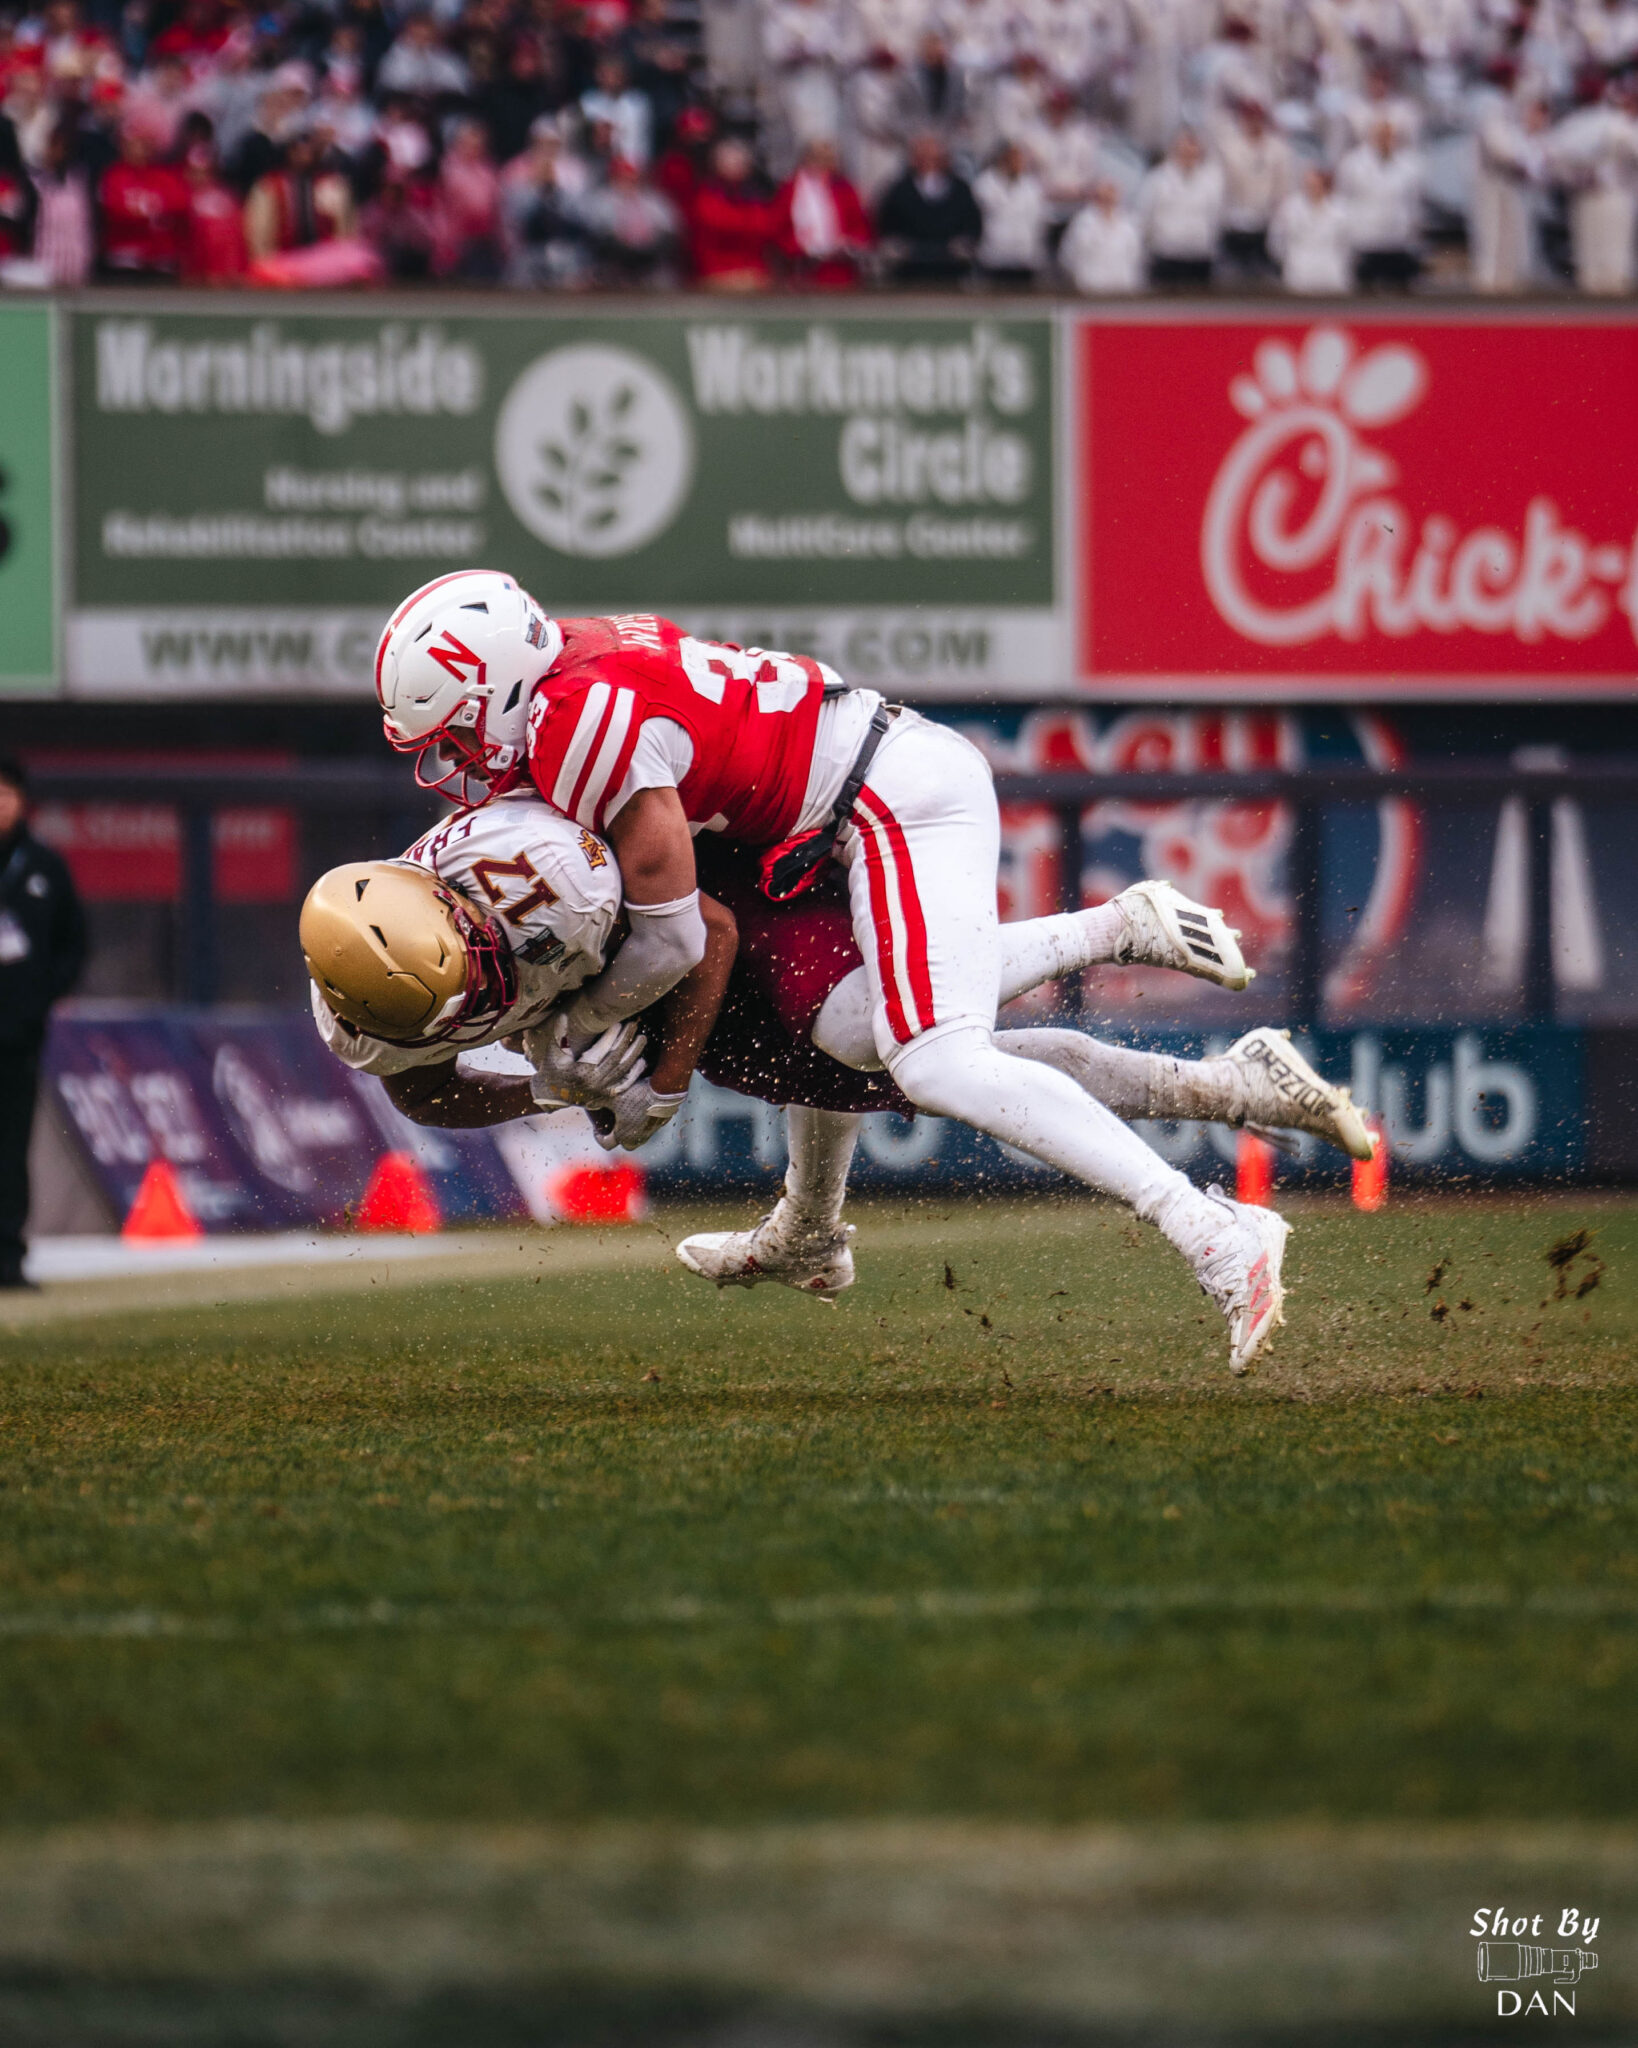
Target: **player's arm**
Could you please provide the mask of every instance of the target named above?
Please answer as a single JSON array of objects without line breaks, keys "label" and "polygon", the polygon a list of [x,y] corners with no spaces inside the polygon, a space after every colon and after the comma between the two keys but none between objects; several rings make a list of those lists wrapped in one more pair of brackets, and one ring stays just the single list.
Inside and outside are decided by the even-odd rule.
[{"label": "player's arm", "polygon": [[738,928],[732,912],[717,900],[701,893],[699,906],[706,933],[705,953],[697,966],[685,975],[661,1004],[653,1029],[661,1047],[648,1076],[653,1089],[660,1095],[680,1094],[686,1089],[717,1020],[734,966],[738,945]]},{"label": "player's arm", "polygon": [[384,1077],[382,1082],[394,1107],[417,1124],[445,1128],[476,1128],[499,1124],[536,1113],[537,1107],[530,1092],[530,1077],[491,1073],[462,1073],[454,1059]]},{"label": "player's arm", "polygon": [[678,792],[672,785],[637,790],[604,828],[623,875],[629,935],[611,964],[578,992],[566,1015],[572,1043],[586,1045],[615,1023],[650,1009],[705,960],[708,938],[697,885],[692,838]]}]

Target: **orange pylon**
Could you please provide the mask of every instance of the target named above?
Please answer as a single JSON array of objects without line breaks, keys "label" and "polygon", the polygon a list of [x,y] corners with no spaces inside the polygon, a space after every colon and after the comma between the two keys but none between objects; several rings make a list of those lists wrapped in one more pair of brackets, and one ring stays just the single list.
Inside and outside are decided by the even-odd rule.
[{"label": "orange pylon", "polygon": [[421,1167],[411,1154],[400,1150],[384,1153],[375,1166],[358,1207],[356,1222],[359,1231],[428,1234],[442,1229],[442,1218],[436,1197]]},{"label": "orange pylon", "polygon": [[1273,1188],[1275,1159],[1274,1147],[1249,1131],[1242,1131],[1239,1136],[1236,1160],[1236,1201],[1255,1206],[1269,1206]]},{"label": "orange pylon", "polygon": [[147,1167],[122,1228],[122,1237],[135,1240],[192,1240],[204,1234],[201,1226],[189,1207],[173,1167],[168,1160],[156,1156]]},{"label": "orange pylon", "polygon": [[1375,1212],[1385,1205],[1388,1193],[1390,1148],[1387,1135],[1379,1119],[1372,1117],[1366,1121],[1375,1141],[1375,1149],[1371,1160],[1355,1160],[1352,1168],[1352,1200],[1355,1207],[1364,1212]]}]

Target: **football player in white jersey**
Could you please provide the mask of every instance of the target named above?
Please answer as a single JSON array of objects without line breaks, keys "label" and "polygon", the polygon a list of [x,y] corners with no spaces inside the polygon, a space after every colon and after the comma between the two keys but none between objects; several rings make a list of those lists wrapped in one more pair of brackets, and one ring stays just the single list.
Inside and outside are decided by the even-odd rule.
[{"label": "football player in white jersey", "polygon": [[[584,1103],[605,1113],[615,1143],[640,1144],[675,1114],[724,991],[734,952],[733,919],[709,898],[701,903],[707,937],[702,958],[656,1005],[665,1026],[665,1052],[645,1071],[636,1025],[614,1025],[578,1057],[563,1042],[562,1004],[571,993],[618,979],[623,918],[621,875],[605,842],[524,793],[456,813],[414,843],[400,861],[356,863],[321,876],[302,908],[300,935],[312,982],[311,1003],[319,1032],[344,1064],[382,1078],[395,1105],[417,1121],[463,1128],[502,1122],[547,1107]],[[460,1052],[511,1040],[535,1062],[536,1081],[460,1069]]]},{"label": "football player in white jersey", "polygon": [[[321,878],[303,910],[302,930],[319,1030],[349,1066],[381,1075],[398,1107],[420,1122],[476,1126],[574,1102],[593,1111],[606,1145],[640,1146],[680,1105],[695,1066],[717,1083],[788,1107],[790,1165],[780,1203],[754,1230],[694,1236],[678,1248],[685,1266],[720,1285],[776,1280],[830,1300],[853,1280],[852,1232],[841,1220],[847,1174],[862,1114],[878,1109],[915,1113],[873,1052],[870,991],[839,877],[783,905],[757,891],[754,863],[725,849],[707,857],[706,956],[642,1023],[618,1025],[578,1057],[562,1032],[563,999],[601,973],[618,973],[621,883],[612,853],[598,837],[523,794],[457,815],[417,842],[403,861],[356,864]],[[1041,1029],[1001,1034],[1009,1052],[1063,1071],[1110,1117],[1178,1117],[1309,1131],[1361,1157],[1371,1142],[1345,1091],[1325,1084],[1277,1031],[1252,1031],[1226,1055],[1191,1062],[1104,1045],[1076,1031]],[[1185,943],[1166,940],[1165,924],[1207,916],[1165,884],[1143,883],[1097,909],[1003,927],[1003,1001],[1049,979],[1136,956],[1198,973]],[[504,1040],[536,1062],[534,1079],[461,1072],[461,1050]],[[1232,950],[1214,912],[1218,947]]]}]

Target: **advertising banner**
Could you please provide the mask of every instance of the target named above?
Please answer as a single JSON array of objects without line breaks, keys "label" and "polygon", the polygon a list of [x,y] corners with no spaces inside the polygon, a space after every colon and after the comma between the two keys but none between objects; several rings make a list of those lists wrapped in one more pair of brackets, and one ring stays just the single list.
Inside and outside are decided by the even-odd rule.
[{"label": "advertising banner", "polygon": [[[56,1104],[116,1219],[127,1214],[150,1161],[167,1159],[193,1212],[207,1232],[349,1226],[374,1164],[386,1150],[410,1151],[425,1174],[445,1224],[553,1218],[552,1170],[571,1161],[624,1165],[594,1149],[579,1114],[466,1132],[418,1127],[394,1110],[379,1082],[349,1073],[323,1050],[305,1012],[234,1016],[160,1009],[57,1016],[48,1038],[45,1071]],[[1588,1093],[1584,1034],[1571,1029],[1409,1029],[1316,1032],[1298,1041],[1322,1072],[1351,1081],[1357,1100],[1381,1116],[1392,1146],[1394,1180],[1563,1180],[1630,1162],[1616,1141],[1608,1088]],[[770,1190],[787,1160],[783,1111],[695,1078],[685,1108],[639,1155],[653,1193]],[[956,1194],[1066,1188],[1061,1175],[951,1120],[880,1113],[865,1118],[851,1178],[860,1191],[935,1189]],[[1232,1172],[1238,1133],[1222,1125],[1145,1122],[1134,1127],[1170,1162],[1202,1179]],[[1281,1184],[1337,1184],[1350,1170],[1343,1155],[1304,1137],[1278,1166]],[[1225,1049],[1232,1034],[1145,1033],[1143,1046],[1188,1057]],[[1623,1034],[1613,1063],[1630,1072],[1631,1034]]]},{"label": "advertising banner", "polygon": [[172,1010],[91,1011],[54,1016],[47,1042],[44,1074],[116,1219],[126,1215],[150,1161],[168,1160],[190,1208],[206,1232],[346,1225],[378,1158],[389,1149],[411,1150],[425,1172],[446,1223],[507,1219],[522,1213],[522,1200],[487,1131],[437,1131],[414,1125],[394,1110],[378,1081],[349,1073],[317,1040],[310,1017],[300,1013],[240,1016]]},{"label": "advertising banner", "polygon": [[[416,1127],[393,1109],[380,1082],[348,1072],[322,1048],[305,1011],[213,1015],[192,1010],[84,1010],[57,1015],[48,1037],[45,1070],[55,1102],[117,1219],[126,1215],[150,1161],[167,1159],[193,1212],[208,1232],[349,1226],[373,1166],[386,1150],[409,1151],[421,1165],[445,1224],[553,1218],[552,1172],[571,1162],[624,1166],[595,1148],[579,1113],[468,1132]],[[1394,1181],[1573,1181],[1590,1173],[1633,1170],[1632,1033],[1589,1035],[1570,1028],[1388,1028],[1306,1033],[1296,1041],[1322,1073],[1351,1082],[1357,1101],[1381,1117],[1392,1148]],[[787,1161],[783,1111],[695,1078],[685,1108],[639,1155],[654,1193],[769,1190]],[[851,1182],[863,1191],[937,1189],[954,1194],[1066,1188],[1063,1177],[953,1121],[877,1114],[864,1119]],[[1203,1180],[1233,1171],[1238,1134],[1224,1125],[1144,1122],[1134,1127],[1169,1161]],[[1343,1155],[1304,1137],[1278,1167],[1282,1185],[1337,1185],[1350,1171]],[[1189,1058],[1225,1049],[1233,1033],[1147,1032],[1132,1043]]]},{"label": "advertising banner", "polygon": [[1055,577],[1053,321],[969,310],[881,317],[703,308],[694,314],[543,318],[537,310],[448,319],[381,307],[309,314],[238,301],[222,311],[95,309],[73,315],[75,565],[68,637],[68,684],[75,693],[149,695],[368,689],[374,643],[389,609],[416,584],[465,565],[508,569],[557,613],[657,610],[708,636],[813,651],[860,681],[962,694],[1055,688],[1067,672]]},{"label": "advertising banner", "polygon": [[1341,700],[1634,694],[1638,672],[1638,327],[1567,315],[1550,322],[1270,318],[1080,324],[1071,350],[1079,416],[1076,484],[1079,675],[1102,696]]},{"label": "advertising banner", "polygon": [[[1599,1124],[1599,1105],[1586,1100],[1582,1032],[1560,1028],[1467,1029],[1414,1027],[1299,1033],[1296,1042],[1320,1072],[1351,1085],[1357,1102],[1382,1118],[1390,1143],[1395,1181],[1577,1179],[1586,1167],[1585,1133]],[[1059,1173],[952,1120],[879,1113],[866,1118],[850,1181],[877,1192],[927,1186],[972,1195],[1010,1189],[1071,1187]],[[656,1190],[687,1190],[782,1172],[785,1156],[782,1112],[694,1078],[686,1107],[642,1152]],[[1133,1126],[1166,1160],[1200,1180],[1232,1175],[1239,1133],[1229,1127],[1190,1122],[1141,1122]],[[1282,1186],[1345,1182],[1351,1164],[1339,1151],[1302,1136],[1277,1168]],[[1128,1040],[1144,1048],[1193,1059],[1226,1050],[1234,1035],[1161,1031]]]},{"label": "advertising banner", "polygon": [[50,690],[57,674],[54,468],[53,315],[49,307],[0,307],[0,692]]}]

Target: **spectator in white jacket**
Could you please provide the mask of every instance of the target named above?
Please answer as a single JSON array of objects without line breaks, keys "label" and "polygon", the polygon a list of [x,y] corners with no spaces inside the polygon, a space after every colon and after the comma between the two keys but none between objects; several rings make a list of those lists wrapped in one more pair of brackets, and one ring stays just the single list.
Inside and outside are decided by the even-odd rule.
[{"label": "spectator in white jacket", "polygon": [[1036,281],[1046,263],[1047,203],[1044,188],[1018,143],[1003,144],[992,164],[974,182],[973,191],[984,223],[977,255],[981,271],[993,284],[1028,285]]},{"label": "spectator in white jacket", "polygon": [[879,45],[852,73],[845,86],[845,120],[843,126],[849,175],[869,208],[873,208],[881,192],[899,174],[905,159],[904,139],[909,119],[909,92],[906,69],[890,49]]},{"label": "spectator in white jacket", "polygon": [[1119,188],[1107,179],[1095,186],[1090,202],[1076,214],[1066,230],[1059,248],[1059,261],[1075,291],[1090,295],[1137,292],[1143,284],[1143,242],[1135,215],[1122,204]]},{"label": "spectator in white jacket", "polygon": [[1282,281],[1289,292],[1302,295],[1338,295],[1348,293],[1352,284],[1352,244],[1347,210],[1332,192],[1329,175],[1317,165],[1304,171],[1300,188],[1282,199],[1270,225],[1269,248],[1280,264]]},{"label": "spectator in white jacket", "polygon": [[1361,288],[1376,286],[1404,289],[1413,284],[1421,269],[1420,255],[1423,169],[1419,150],[1405,140],[1398,123],[1386,118],[1379,122],[1369,139],[1348,152],[1337,170],[1336,189],[1347,211],[1355,256],[1355,281]]},{"label": "spectator in white jacket", "polygon": [[610,131],[614,156],[641,169],[647,166],[652,148],[653,109],[649,97],[631,84],[625,60],[612,52],[597,59],[593,85],[580,97],[580,112],[588,124],[605,123]]},{"label": "spectator in white jacket", "polygon": [[464,62],[444,45],[438,23],[430,12],[409,14],[400,33],[383,58],[375,80],[377,95],[404,94],[427,99],[464,94],[468,88],[468,74]]},{"label": "spectator in white jacket", "polygon": [[970,80],[983,80],[993,76],[1013,53],[1011,11],[1004,0],[941,0],[935,10],[934,24],[949,50],[952,63]]},{"label": "spectator in white jacket", "polygon": [[1612,80],[1601,103],[1577,111],[1558,124],[1548,142],[1553,174],[1570,187],[1571,240],[1577,285],[1585,292],[1606,297],[1632,292],[1635,280],[1635,238],[1638,234],[1638,119],[1634,116],[1632,88]]},{"label": "spectator in white jacket", "polygon": [[867,61],[872,51],[886,50],[903,65],[911,59],[928,27],[932,11],[929,0],[852,0],[848,39],[850,58],[855,62]]},{"label": "spectator in white jacket", "polygon": [[1522,102],[1500,102],[1481,122],[1477,137],[1477,155],[1470,220],[1471,276],[1474,289],[1488,293],[1517,292],[1534,280],[1537,211],[1546,176],[1548,109],[1542,100],[1528,97]]},{"label": "spectator in white jacket", "polygon": [[1331,151],[1339,160],[1351,149],[1369,142],[1385,121],[1392,124],[1405,144],[1419,144],[1422,131],[1422,112],[1416,101],[1397,89],[1392,71],[1378,64],[1367,73],[1361,92],[1340,94],[1333,103],[1329,125]]},{"label": "spectator in white jacket", "polygon": [[1295,161],[1290,145],[1275,129],[1265,106],[1251,99],[1237,105],[1234,118],[1223,128],[1217,147],[1225,183],[1222,253],[1226,267],[1239,278],[1254,283],[1266,277],[1270,269],[1268,233],[1275,211],[1296,184]]},{"label": "spectator in white jacket", "polygon": [[1102,172],[1102,143],[1096,125],[1080,110],[1072,94],[1058,88],[1049,97],[1043,118],[1023,141],[1046,190],[1050,217],[1058,224],[1067,221],[1088,199]]},{"label": "spectator in white jacket", "polygon": [[1608,71],[1615,71],[1638,57],[1638,7],[1633,0],[1583,0],[1576,10],[1575,24],[1591,64]]},{"label": "spectator in white jacket", "polygon": [[1138,207],[1148,253],[1150,282],[1160,288],[1199,287],[1209,285],[1222,225],[1225,192],[1222,168],[1207,156],[1193,129],[1180,128],[1167,157],[1147,174],[1139,190]]},{"label": "spectator in white jacket", "polygon": [[775,0],[763,10],[762,32],[764,56],[780,119],[777,156],[790,163],[813,141],[836,139],[840,123],[840,63],[844,46],[843,30],[834,8],[824,0]]},{"label": "spectator in white jacket", "polygon": [[1015,19],[1015,35],[1019,46],[1036,54],[1056,85],[1077,95],[1086,89],[1093,76],[1100,53],[1099,25],[1093,8],[1084,0],[1021,0]]}]

